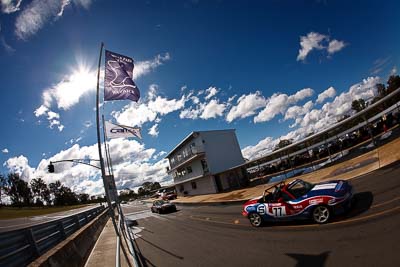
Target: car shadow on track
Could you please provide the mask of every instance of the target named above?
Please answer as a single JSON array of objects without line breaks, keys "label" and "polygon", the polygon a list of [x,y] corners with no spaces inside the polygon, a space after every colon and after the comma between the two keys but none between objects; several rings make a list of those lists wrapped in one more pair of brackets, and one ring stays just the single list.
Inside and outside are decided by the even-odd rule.
[{"label": "car shadow on track", "polygon": [[345,218],[349,218],[354,217],[363,213],[370,209],[371,206],[374,198],[372,192],[367,191],[369,192],[362,192],[354,194],[353,199],[353,204],[351,208],[344,216]]},{"label": "car shadow on track", "polygon": [[286,253],[286,255],[296,260],[297,262],[295,266],[296,267],[316,266],[325,266],[326,260],[328,259],[329,255],[332,252],[328,251],[327,251],[317,255],[304,254]]}]

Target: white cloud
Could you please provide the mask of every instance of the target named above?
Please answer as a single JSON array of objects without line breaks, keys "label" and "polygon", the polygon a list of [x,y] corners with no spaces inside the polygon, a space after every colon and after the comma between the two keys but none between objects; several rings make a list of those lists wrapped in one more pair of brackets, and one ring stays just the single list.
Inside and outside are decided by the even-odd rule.
[{"label": "white cloud", "polygon": [[73,0],[73,2],[77,5],[79,5],[87,9],[89,8],[93,0]]},{"label": "white cloud", "polygon": [[2,153],[6,154],[10,152],[9,151],[7,148],[4,148],[2,151]]},{"label": "white cloud", "polygon": [[181,109],[183,108],[187,100],[185,96],[182,96],[181,99],[168,99],[160,96],[156,96],[153,91],[151,99],[146,102],[139,104],[133,103],[133,102],[125,106],[121,111],[113,112],[112,115],[116,119],[118,123],[131,126],[140,126],[146,122],[152,122],[157,120],[158,116],[162,116]]},{"label": "white cloud", "polygon": [[245,118],[254,115],[256,111],[257,110],[265,106],[267,102],[267,100],[262,96],[261,92],[257,91],[255,93],[251,93],[247,95],[242,95],[237,101],[237,105],[233,106],[228,113],[226,117],[226,121],[229,122],[229,123],[238,118]]},{"label": "white cloud", "polygon": [[161,157],[162,157],[168,153],[165,151],[160,151],[160,152],[154,155],[152,159],[155,160],[156,160]]},{"label": "white cloud", "polygon": [[180,118],[183,119],[192,119],[192,120],[196,119],[200,116],[201,112],[201,110],[200,108],[196,108],[190,107],[190,108],[182,110],[179,115]]},{"label": "white cloud", "polygon": [[397,73],[397,68],[398,67],[394,66],[393,67],[391,70],[390,75],[396,75]]},{"label": "white cloud", "polygon": [[[21,12],[16,19],[15,28],[15,32],[16,36],[20,39],[25,40],[36,34],[40,30],[51,20],[55,21],[56,20],[63,15],[65,8],[73,2],[78,8],[80,6],[88,9],[92,1],[93,0],[33,0]],[[21,1],[19,1],[16,7],[15,11],[18,10],[19,5]],[[2,5],[4,1],[5,2],[11,2],[6,0],[2,0]]]},{"label": "white cloud", "polygon": [[59,13],[63,6],[62,1],[56,0],[33,0],[19,15],[16,20],[15,27],[15,33],[19,39],[25,40],[35,34],[52,18],[56,17]]},{"label": "white cloud", "polygon": [[149,101],[148,106],[151,110],[162,115],[163,115],[179,110],[183,108],[186,101],[185,97],[183,95],[180,100],[174,99],[169,100],[165,98],[158,96],[157,96],[155,100],[151,101]]},{"label": "white cloud", "polygon": [[255,158],[260,157],[273,150],[278,143],[280,141],[275,139],[275,140],[271,137],[266,137],[255,145],[253,146],[248,146],[241,150],[244,157],[245,158],[250,160]]},{"label": "white cloud", "polygon": [[3,13],[7,13],[8,14],[13,13],[19,10],[20,5],[22,1],[23,0],[2,0],[0,1],[1,5],[1,9]]},{"label": "white cloud", "polygon": [[164,55],[157,55],[153,60],[141,61],[137,62],[134,67],[133,74],[133,79],[136,79],[141,76],[145,75],[154,69],[162,65],[163,65],[164,62],[169,60],[171,58],[170,57],[169,53],[165,53]]},{"label": "white cloud", "polygon": [[323,103],[327,98],[331,98],[335,96],[336,95],[336,91],[335,88],[331,87],[330,87],[323,92],[319,94],[317,99],[316,102],[319,103]]},{"label": "white cloud", "polygon": [[[312,109],[313,105],[312,101],[309,101],[302,106],[293,106],[288,108],[285,114],[285,119],[295,119],[295,123],[289,127],[299,126],[298,128],[280,137],[280,139],[292,139],[296,141],[300,140],[310,133],[316,133],[333,125],[344,115],[352,112],[351,107],[352,101],[361,98],[367,100],[372,98],[376,93],[376,84],[380,82],[379,77],[369,77],[361,82],[353,85],[349,87],[348,91],[344,92],[337,96],[331,101],[324,104],[321,109]],[[279,138],[278,138],[266,137],[257,144],[253,146],[248,146],[241,150],[246,158],[251,159],[259,157],[271,151],[279,141]],[[334,95],[332,92],[326,95]]]},{"label": "white cloud", "polygon": [[25,156],[21,155],[17,157],[9,158],[3,165],[11,172],[13,172],[19,174],[21,178],[25,181],[29,182],[30,180],[33,176],[34,172],[34,168],[30,168],[28,160]]},{"label": "white cloud", "polygon": [[329,54],[333,54],[339,51],[345,47],[345,43],[343,41],[333,40],[331,42],[330,40],[327,50]]},{"label": "white cloud", "polygon": [[207,91],[205,91],[207,95],[205,97],[206,100],[210,99],[212,97],[218,93],[218,89],[215,87],[209,87],[209,88],[205,90]]},{"label": "white cloud", "polygon": [[67,6],[70,4],[70,0],[61,0],[61,5],[60,10],[57,14],[57,16],[60,16],[58,17],[62,16],[65,8]]},{"label": "white cloud", "polygon": [[159,133],[158,128],[157,130],[158,125],[157,123],[155,124],[149,129],[148,134],[154,137],[157,137]]},{"label": "white cloud", "polygon": [[308,36],[301,36],[300,39],[300,44],[301,48],[299,49],[299,53],[297,57],[297,61],[301,60],[305,60],[305,59],[310,52],[314,49],[322,50],[325,47],[321,44],[323,40],[328,40],[329,36],[314,32],[311,32],[306,35]]},{"label": "white cloud", "polygon": [[287,94],[275,93],[267,100],[267,104],[265,108],[254,117],[254,123],[266,122],[272,119],[279,114],[284,114],[287,109],[290,105],[294,104],[306,98],[311,96],[313,94],[313,90],[310,88],[306,88],[299,91],[292,95],[288,96]]},{"label": "white cloud", "polygon": [[228,104],[232,103],[232,101],[238,96],[236,94],[234,95],[230,97],[229,97],[227,102]]},{"label": "white cloud", "polygon": [[215,118],[219,116],[222,116],[224,111],[226,107],[226,105],[222,103],[220,104],[217,99],[212,99],[209,103],[205,104],[202,110],[203,110],[201,115],[199,117],[206,120],[211,118]]},{"label": "white cloud", "polygon": [[343,41],[335,40],[329,41],[331,36],[322,34],[315,32],[311,32],[304,36],[300,36],[300,47],[299,52],[297,57],[297,61],[304,61],[308,55],[312,50],[326,50],[330,56],[331,55],[343,49],[347,45]]},{"label": "white cloud", "polygon": [[117,111],[112,113],[112,116],[116,119],[119,124],[121,124],[129,126],[141,126],[143,123],[148,122],[153,122],[156,118],[158,113],[150,109],[146,103],[144,103],[137,105],[133,103],[131,103],[123,108],[121,111]]},{"label": "white cloud", "polygon": [[205,120],[218,117],[223,116],[225,110],[228,105],[224,103],[220,103],[220,101],[217,97],[207,102],[201,102],[199,96],[204,98],[204,100],[208,100],[217,94],[220,91],[215,87],[210,87],[205,90],[200,90],[197,94],[197,96],[193,96],[194,92],[192,91],[186,96],[184,96],[186,102],[187,101],[191,100],[194,105],[182,110],[178,116],[182,119],[190,119],[194,120],[199,118]]},{"label": "white cloud", "polygon": [[46,106],[42,105],[34,111],[35,116],[38,117],[44,115],[48,112],[48,108]]},{"label": "white cloud", "polygon": [[299,116],[303,115],[310,111],[310,110],[313,106],[313,102],[311,101],[309,101],[302,106],[292,106],[288,108],[285,114],[284,119],[286,120],[290,119],[294,119],[298,117]]}]

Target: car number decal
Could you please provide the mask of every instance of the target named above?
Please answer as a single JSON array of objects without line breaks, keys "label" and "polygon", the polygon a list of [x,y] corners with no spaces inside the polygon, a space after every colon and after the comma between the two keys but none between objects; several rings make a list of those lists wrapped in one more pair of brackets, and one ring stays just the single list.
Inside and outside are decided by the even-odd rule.
[{"label": "car number decal", "polygon": [[274,207],[272,208],[273,216],[278,217],[286,216],[286,208],[285,206],[282,206],[278,207]]},{"label": "car number decal", "polygon": [[266,213],[266,206],[265,204],[262,204],[258,205],[257,209],[257,213],[259,213],[261,215],[265,215]]}]

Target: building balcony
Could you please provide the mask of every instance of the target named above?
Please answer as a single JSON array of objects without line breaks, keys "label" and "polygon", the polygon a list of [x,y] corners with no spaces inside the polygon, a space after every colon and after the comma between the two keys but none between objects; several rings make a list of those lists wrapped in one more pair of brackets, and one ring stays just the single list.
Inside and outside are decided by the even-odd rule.
[{"label": "building balcony", "polygon": [[184,154],[184,151],[179,154],[175,155],[169,159],[170,164],[170,168],[167,173],[170,173],[176,169],[188,163],[193,160],[203,156],[205,153],[203,148],[199,147],[190,147],[190,149],[187,149]]},{"label": "building balcony", "polygon": [[175,185],[187,182],[201,178],[206,176],[210,174],[211,173],[207,170],[208,171],[202,171],[204,172],[200,175],[195,176],[190,174],[188,174],[181,176],[177,176],[173,177],[173,180]]}]

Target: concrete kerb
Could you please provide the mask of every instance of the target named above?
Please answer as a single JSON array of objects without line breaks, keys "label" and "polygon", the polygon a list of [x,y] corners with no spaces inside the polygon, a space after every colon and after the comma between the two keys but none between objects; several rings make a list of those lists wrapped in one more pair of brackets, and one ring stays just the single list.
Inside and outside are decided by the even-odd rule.
[{"label": "concrete kerb", "polygon": [[50,250],[28,265],[29,267],[46,266],[83,266],[99,236],[108,220],[108,210],[105,210],[93,220],[83,227]]}]

